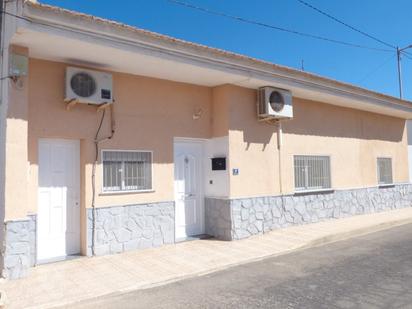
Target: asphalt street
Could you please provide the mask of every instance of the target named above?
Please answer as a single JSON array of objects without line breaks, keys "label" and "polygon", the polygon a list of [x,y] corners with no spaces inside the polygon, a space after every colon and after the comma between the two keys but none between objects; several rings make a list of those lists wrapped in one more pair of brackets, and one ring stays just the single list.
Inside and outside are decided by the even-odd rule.
[{"label": "asphalt street", "polygon": [[70,306],[70,308],[182,308],[347,308],[412,308],[412,224],[399,227],[319,247],[304,250],[289,254],[235,267],[222,271],[150,289],[102,297]]}]

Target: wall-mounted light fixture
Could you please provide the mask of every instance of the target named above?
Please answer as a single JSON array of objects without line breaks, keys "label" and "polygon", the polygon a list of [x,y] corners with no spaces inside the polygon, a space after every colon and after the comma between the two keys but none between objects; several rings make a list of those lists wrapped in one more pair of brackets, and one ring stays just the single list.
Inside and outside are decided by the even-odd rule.
[{"label": "wall-mounted light fixture", "polygon": [[193,114],[193,120],[197,120],[201,118],[203,111],[201,108],[198,108],[198,110],[197,108]]}]

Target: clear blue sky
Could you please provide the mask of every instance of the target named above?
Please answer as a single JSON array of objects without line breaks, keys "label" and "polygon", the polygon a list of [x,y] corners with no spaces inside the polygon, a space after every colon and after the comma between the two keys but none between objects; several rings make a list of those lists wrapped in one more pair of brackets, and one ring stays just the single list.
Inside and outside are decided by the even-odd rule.
[{"label": "clear blue sky", "polygon": [[[392,95],[398,96],[398,89],[395,52],[379,52],[348,47],[289,34],[212,15],[172,4],[166,0],[126,0],[120,1],[104,0],[40,0],[40,2],[58,6],[118,21],[171,36],[239,53],[299,69],[304,58],[304,70]],[[382,48],[388,48],[331,20],[294,0],[182,0],[192,4],[277,26],[368,46]],[[305,0],[313,5],[346,22],[393,45],[402,47],[412,44],[412,0],[347,0],[343,1],[319,0]],[[404,98],[412,100],[412,59],[403,58]]]}]

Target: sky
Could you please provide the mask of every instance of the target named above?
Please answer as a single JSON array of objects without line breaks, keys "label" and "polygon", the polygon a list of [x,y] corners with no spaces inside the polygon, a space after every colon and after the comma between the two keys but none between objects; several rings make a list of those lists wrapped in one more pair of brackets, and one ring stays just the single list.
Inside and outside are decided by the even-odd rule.
[{"label": "sky", "polygon": [[[182,39],[242,54],[278,64],[301,69],[303,59],[304,70],[313,73],[395,96],[399,96],[396,53],[394,49],[362,35],[320,14],[295,0],[180,0],[187,3],[255,21],[293,30],[375,48],[390,50],[384,51],[356,48],[300,36],[246,23],[177,5],[167,0],[38,0],[42,3],[49,4],[121,22],[138,27]],[[404,47],[412,44],[412,0],[306,0],[305,1],[356,28],[394,46]],[[404,99],[412,100],[412,47],[409,58],[402,57],[403,93]]]}]

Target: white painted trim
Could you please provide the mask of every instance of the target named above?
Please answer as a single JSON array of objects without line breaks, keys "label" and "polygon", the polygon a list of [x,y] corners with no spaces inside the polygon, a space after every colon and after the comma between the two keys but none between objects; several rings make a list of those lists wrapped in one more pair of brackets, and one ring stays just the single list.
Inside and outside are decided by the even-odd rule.
[{"label": "white painted trim", "polygon": [[[7,220],[9,219],[7,219],[3,222],[5,223],[8,224],[6,223],[21,222],[31,221],[32,220],[28,215],[27,217],[15,218]],[[33,214],[33,216],[36,215],[38,214]]]},{"label": "white painted trim", "polygon": [[[291,196],[295,194],[304,193],[304,191],[299,191],[295,192],[293,191],[288,193],[280,194],[279,194],[256,195],[231,197],[206,197],[209,198],[214,199],[231,200],[235,200],[252,198],[269,197],[282,197]],[[376,185],[372,186],[357,187],[343,188],[335,188],[325,189],[325,191],[335,192],[340,191],[351,191],[363,189],[372,189],[376,188],[377,189],[382,188],[382,186]],[[396,183],[396,182],[388,186],[397,186],[408,185],[412,185],[412,183],[406,182],[402,182]]]},{"label": "white painted trim", "polygon": [[[406,119],[412,117],[412,107],[402,104],[399,99],[358,87],[311,74],[299,72],[299,71],[227,52],[220,51],[180,40],[176,40],[172,44],[172,38],[150,33],[139,32],[131,27],[120,27],[116,24],[101,20],[92,22],[90,19],[84,18],[82,23],[74,23],[70,13],[62,11],[58,12],[25,5],[23,14],[34,22],[23,26],[29,29],[45,33],[52,33],[59,36],[70,36],[75,39],[108,46],[141,54],[155,55],[157,57],[200,67],[206,67],[220,72],[224,74],[233,74],[239,77],[239,83],[253,79],[270,84],[281,84],[287,88],[299,88],[306,91],[318,92],[328,96],[328,100],[320,100],[334,105],[334,98],[339,97],[349,100],[358,101],[351,108],[363,109],[387,114],[392,113]],[[343,106],[350,106],[346,102]]]},{"label": "white painted trim", "polygon": [[153,189],[148,189],[146,190],[134,190],[126,191],[128,190],[118,191],[102,191],[100,194],[99,192],[99,196],[117,195],[131,194],[148,193],[152,193],[157,192]]},{"label": "white painted trim", "polygon": [[[352,190],[366,189],[371,188],[376,188],[383,187],[380,185],[372,185],[370,186],[362,186],[358,187],[340,188],[336,188],[333,190],[337,191]],[[412,183],[406,182],[395,182],[391,184],[389,185],[391,186],[409,185],[412,184]]]},{"label": "white painted trim", "polygon": [[[154,159],[154,152],[151,150],[141,150],[135,149],[137,150],[129,149],[101,149],[100,154],[100,166],[101,182],[100,187],[101,187],[99,195],[125,194],[148,193],[155,192],[154,179],[154,169],[153,165]],[[142,152],[151,153],[151,189],[135,190],[128,190],[108,191],[104,190],[104,181],[103,160],[103,152]]]},{"label": "white painted trim", "polygon": [[208,140],[210,139],[206,138],[197,138],[181,137],[174,137],[174,142],[188,142],[188,143],[192,142],[203,143]]},{"label": "white painted trim", "polygon": [[332,192],[337,190],[335,190],[335,189],[331,187],[332,188],[321,189],[305,190],[296,190],[292,193],[297,195],[301,194],[316,193]]}]

